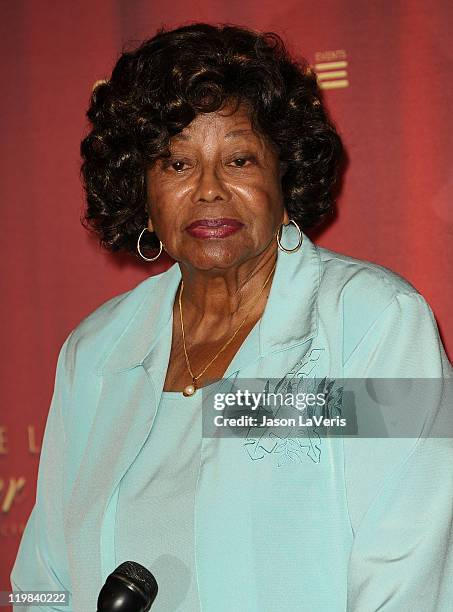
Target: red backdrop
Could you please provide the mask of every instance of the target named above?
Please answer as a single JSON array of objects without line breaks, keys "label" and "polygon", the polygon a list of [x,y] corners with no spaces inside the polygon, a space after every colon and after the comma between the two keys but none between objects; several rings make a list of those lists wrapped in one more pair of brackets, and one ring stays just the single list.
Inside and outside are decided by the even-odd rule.
[{"label": "red backdrop", "polygon": [[453,131],[452,74],[453,41],[449,27],[453,20],[453,4],[448,0],[428,4],[423,0],[370,0],[284,1],[238,1],[151,2],[136,0],[62,2],[17,0],[1,5],[2,118],[1,188],[3,254],[2,271],[3,410],[0,420],[0,460],[1,546],[0,589],[9,589],[9,575],[24,525],[33,505],[40,444],[52,393],[57,353],[67,334],[80,320],[107,299],[132,287],[158,268],[102,252],[79,224],[84,198],[79,179],[79,144],[88,127],[84,115],[94,81],[108,77],[124,43],[150,37],[160,25],[176,26],[193,20],[234,23],[281,33],[293,53],[304,55],[319,74],[327,104],[348,149],[349,159],[335,221],[312,238],[328,248],[385,265],[405,276],[429,301],[438,320],[447,350],[453,352],[453,296],[448,274],[453,267],[451,244],[453,231],[452,194]]}]

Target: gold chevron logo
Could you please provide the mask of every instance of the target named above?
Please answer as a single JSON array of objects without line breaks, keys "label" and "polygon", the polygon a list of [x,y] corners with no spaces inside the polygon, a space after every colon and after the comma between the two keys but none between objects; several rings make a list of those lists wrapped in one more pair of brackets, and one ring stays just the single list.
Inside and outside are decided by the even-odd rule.
[{"label": "gold chevron logo", "polygon": [[345,50],[333,51],[319,52],[315,54],[315,63],[313,67],[317,77],[318,83],[321,89],[335,89],[344,88],[349,86],[348,73],[348,64]]}]

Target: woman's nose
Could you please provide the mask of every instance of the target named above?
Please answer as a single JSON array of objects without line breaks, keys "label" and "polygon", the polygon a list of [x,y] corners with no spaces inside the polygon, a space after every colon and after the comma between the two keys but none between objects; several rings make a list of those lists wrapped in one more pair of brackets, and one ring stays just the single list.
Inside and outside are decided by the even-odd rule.
[{"label": "woman's nose", "polygon": [[229,191],[218,171],[215,167],[209,166],[201,169],[196,181],[194,193],[194,198],[195,202],[212,202],[220,200],[225,201],[229,199]]}]

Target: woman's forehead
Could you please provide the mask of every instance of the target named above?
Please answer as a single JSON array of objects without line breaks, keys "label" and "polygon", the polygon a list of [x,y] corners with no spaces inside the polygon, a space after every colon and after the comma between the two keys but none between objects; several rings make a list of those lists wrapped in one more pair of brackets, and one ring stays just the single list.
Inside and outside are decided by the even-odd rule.
[{"label": "woman's forehead", "polygon": [[240,108],[236,112],[226,114],[224,110],[207,113],[201,113],[196,116],[191,123],[180,132],[171,137],[172,142],[187,142],[200,138],[205,138],[208,134],[219,136],[226,142],[241,138],[257,140],[261,140],[260,134],[254,130],[249,113],[246,109]]}]

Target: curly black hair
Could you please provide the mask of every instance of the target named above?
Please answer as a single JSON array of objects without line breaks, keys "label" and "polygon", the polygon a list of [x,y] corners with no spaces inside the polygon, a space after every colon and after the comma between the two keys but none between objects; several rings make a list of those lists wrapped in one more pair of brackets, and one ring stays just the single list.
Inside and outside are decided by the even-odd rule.
[{"label": "curly black hair", "polygon": [[[122,52],[109,79],[98,83],[93,90],[87,115],[92,128],[81,144],[81,177],[87,200],[87,208],[82,219],[83,226],[99,235],[100,245],[111,251],[123,250],[135,254],[138,235],[148,222],[146,171],[160,157],[167,156],[170,138],[182,130],[199,114],[218,110],[228,101],[247,104],[253,127],[274,144],[285,170],[282,180],[284,204],[289,216],[305,229],[316,225],[331,212],[333,201],[332,193],[344,151],[341,140],[323,105],[316,76],[305,59],[295,60],[291,58],[281,38],[274,32],[263,33],[232,25],[196,23],[171,30],[161,29],[151,38],[143,42],[134,50]],[[155,247],[157,242],[153,233],[145,232],[142,243],[145,248]]]}]

